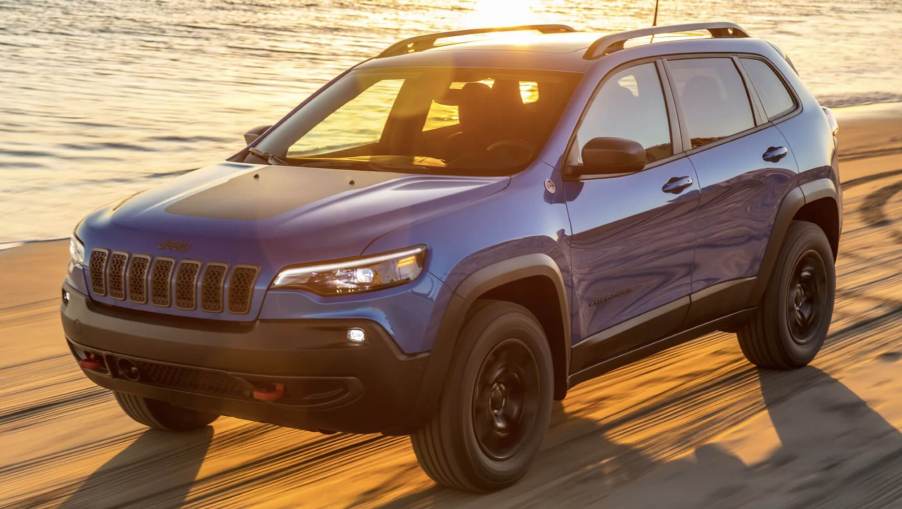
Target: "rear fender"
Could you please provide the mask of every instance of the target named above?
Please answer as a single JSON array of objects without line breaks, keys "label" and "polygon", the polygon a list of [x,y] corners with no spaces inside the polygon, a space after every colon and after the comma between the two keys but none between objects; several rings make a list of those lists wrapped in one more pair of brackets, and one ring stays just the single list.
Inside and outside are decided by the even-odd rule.
[{"label": "rear fender", "polygon": [[756,306],[763,296],[778,261],[779,253],[791,224],[799,211],[806,205],[822,199],[830,199],[836,202],[838,211],[840,198],[836,185],[832,179],[825,177],[807,182],[800,186],[793,188],[783,199],[776,215],[770,239],[761,263],[757,279],[753,288],[749,305]]}]

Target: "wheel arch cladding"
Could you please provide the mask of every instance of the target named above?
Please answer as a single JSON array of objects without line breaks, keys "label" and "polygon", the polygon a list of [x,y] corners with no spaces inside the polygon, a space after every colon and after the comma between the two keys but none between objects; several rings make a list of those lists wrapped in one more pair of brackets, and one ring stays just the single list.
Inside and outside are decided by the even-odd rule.
[{"label": "wheel arch cladding", "polygon": [[763,295],[777,261],[779,252],[792,221],[799,220],[811,222],[823,229],[830,243],[835,258],[838,252],[838,245],[841,231],[839,194],[835,185],[831,179],[821,178],[791,189],[783,199],[776,214],[768,245],[764,254],[750,304],[757,305]]},{"label": "wheel arch cladding", "polygon": [[553,282],[548,276],[536,275],[506,283],[492,289],[477,297],[477,299],[490,299],[511,302],[521,305],[530,311],[538,320],[542,326],[546,336],[552,356],[554,372],[554,397],[559,400],[563,399],[567,392],[569,344],[564,329],[563,310],[559,302],[560,298]]},{"label": "wheel arch cladding", "polygon": [[840,232],[839,213],[837,203],[835,199],[831,197],[824,197],[808,203],[807,203],[797,211],[793,219],[813,223],[817,225],[823,230],[827,237],[835,260],[838,254],[838,247]]},{"label": "wheel arch cladding", "polygon": [[[546,333],[552,352],[555,382],[554,393],[556,399],[562,399],[566,395],[570,356],[569,340],[570,336],[569,305],[563,275],[555,262],[549,255],[539,253],[518,256],[484,266],[463,279],[457,287],[439,326],[435,343],[416,405],[419,422],[427,419],[438,405],[448,370],[455,354],[458,336],[466,321],[469,311],[478,300],[488,298],[513,302],[524,306],[536,315]],[[537,292],[533,297],[528,292]]]}]

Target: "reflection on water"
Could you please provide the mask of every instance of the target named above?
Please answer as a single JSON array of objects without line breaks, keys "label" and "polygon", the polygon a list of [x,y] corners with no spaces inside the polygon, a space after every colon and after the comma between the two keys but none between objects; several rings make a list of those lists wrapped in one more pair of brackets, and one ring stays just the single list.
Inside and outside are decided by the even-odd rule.
[{"label": "reflection on water", "polygon": [[[540,21],[569,23],[578,28],[605,31],[635,28],[649,24],[653,2],[533,0],[479,0],[458,3],[420,0],[302,2],[297,0],[120,2],[113,0],[50,0],[27,2],[0,0],[0,217],[0,245],[9,241],[67,236],[79,217],[96,207],[150,186],[172,174],[221,160],[241,147],[241,134],[250,127],[270,123],[341,70],[407,35],[479,25]],[[724,19],[740,22],[754,34],[769,38],[789,53],[816,95],[833,105],[902,99],[902,80],[897,71],[902,65],[895,34],[902,25],[902,4],[899,0],[742,2],[719,0],[662,1],[660,23]]]}]

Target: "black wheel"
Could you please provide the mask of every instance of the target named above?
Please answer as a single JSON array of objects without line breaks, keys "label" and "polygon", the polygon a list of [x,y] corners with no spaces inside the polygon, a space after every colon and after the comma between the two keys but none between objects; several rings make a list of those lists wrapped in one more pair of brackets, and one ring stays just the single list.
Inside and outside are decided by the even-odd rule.
[{"label": "black wheel", "polygon": [[217,419],[218,415],[173,406],[165,402],[117,391],[114,397],[125,413],[138,422],[152,428],[167,431],[188,431],[203,428]]},{"label": "black wheel", "polygon": [[445,486],[468,491],[492,491],[511,485],[524,475],[540,446],[549,422],[553,395],[553,370],[550,350],[542,327],[533,315],[523,307],[512,303],[496,301],[480,301],[470,315],[456,346],[458,354],[452,364],[438,410],[430,422],[411,436],[412,445],[420,465],[433,480]]},{"label": "black wheel", "polygon": [[825,234],[816,224],[795,220],[791,225],[763,299],[754,316],[738,330],[739,343],[746,358],[759,367],[775,369],[790,369],[805,366],[814,358],[823,344],[831,321],[835,290],[835,272],[833,254]]}]

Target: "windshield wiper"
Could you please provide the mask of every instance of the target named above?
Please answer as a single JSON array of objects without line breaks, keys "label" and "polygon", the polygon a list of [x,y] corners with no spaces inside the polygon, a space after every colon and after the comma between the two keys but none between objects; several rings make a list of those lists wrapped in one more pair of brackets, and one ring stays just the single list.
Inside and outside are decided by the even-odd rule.
[{"label": "windshield wiper", "polygon": [[439,167],[414,163],[399,163],[393,164],[389,162],[379,161],[360,160],[341,158],[304,158],[300,159],[287,159],[284,164],[295,166],[306,167],[310,166],[326,168],[362,170],[385,172],[401,172],[428,173],[436,171]]},{"label": "windshield wiper", "polygon": [[256,147],[249,147],[248,150],[249,153],[263,160],[268,164],[275,165],[289,165],[288,161],[285,160],[276,155],[258,148]]},{"label": "windshield wiper", "polygon": [[334,159],[289,159],[286,164],[305,167],[311,166],[315,167],[341,169],[349,169],[379,171],[383,171],[396,170],[370,161],[368,161],[336,158]]}]

